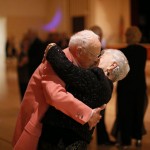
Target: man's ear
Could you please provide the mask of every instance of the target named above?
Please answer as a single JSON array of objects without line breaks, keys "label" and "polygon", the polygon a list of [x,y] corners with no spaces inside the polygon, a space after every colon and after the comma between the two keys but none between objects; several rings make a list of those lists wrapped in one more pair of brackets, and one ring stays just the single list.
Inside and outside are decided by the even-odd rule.
[{"label": "man's ear", "polygon": [[82,54],[82,49],[83,48],[79,47],[77,49],[77,55],[79,58]]}]

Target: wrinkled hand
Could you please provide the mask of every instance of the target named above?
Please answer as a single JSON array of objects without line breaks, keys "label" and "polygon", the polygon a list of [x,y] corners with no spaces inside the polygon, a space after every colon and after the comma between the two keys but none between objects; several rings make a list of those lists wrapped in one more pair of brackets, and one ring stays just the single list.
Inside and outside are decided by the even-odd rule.
[{"label": "wrinkled hand", "polygon": [[56,43],[51,43],[49,44],[48,44],[44,52],[44,56],[42,61],[43,63],[46,59],[47,54],[51,47],[56,46]]},{"label": "wrinkled hand", "polygon": [[100,113],[100,112],[106,108],[106,104],[105,104],[100,107],[93,109],[93,113],[92,113],[91,117],[88,122],[89,126],[89,128],[90,130],[98,124],[96,123],[100,123],[99,122],[102,117]]}]

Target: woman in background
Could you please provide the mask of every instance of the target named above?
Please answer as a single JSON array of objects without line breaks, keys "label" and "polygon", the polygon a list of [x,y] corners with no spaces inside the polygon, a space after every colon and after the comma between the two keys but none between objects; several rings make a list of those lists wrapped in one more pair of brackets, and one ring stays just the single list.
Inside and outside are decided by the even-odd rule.
[{"label": "woman in background", "polygon": [[143,126],[145,107],[146,102],[147,104],[146,84],[145,69],[147,57],[147,52],[146,48],[142,46],[139,42],[140,42],[142,36],[141,32],[138,27],[134,26],[130,26],[126,31],[125,35],[126,37],[127,47],[121,49],[121,50],[127,58],[129,62],[130,67],[130,71],[128,75],[122,80],[118,82],[117,89],[117,113],[115,125],[116,131],[112,131],[114,132],[114,136],[119,139],[119,144],[125,148],[129,148],[127,147],[131,145],[131,141],[133,137],[136,141],[136,146],[141,146],[141,142],[143,133]]}]

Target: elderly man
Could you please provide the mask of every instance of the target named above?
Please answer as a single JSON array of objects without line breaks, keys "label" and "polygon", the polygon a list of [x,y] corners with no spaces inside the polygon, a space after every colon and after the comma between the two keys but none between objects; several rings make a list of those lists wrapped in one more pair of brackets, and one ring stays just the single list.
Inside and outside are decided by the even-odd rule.
[{"label": "elderly man", "polygon": [[[36,150],[39,138],[41,134],[42,125],[41,120],[50,105],[54,107],[75,120],[81,124],[89,123],[90,128],[95,127],[101,118],[100,111],[105,108],[105,105],[100,108],[93,109],[89,107],[74,97],[71,93],[67,92],[65,88],[65,84],[57,75],[54,71],[51,66],[47,61],[43,60],[43,61],[35,71],[32,76],[30,80],[22,102],[17,120],[16,126],[13,139],[13,146],[14,150]],[[87,30],[84,30],[71,37],[70,42],[72,41],[72,44],[66,49],[64,51],[69,60],[73,62],[75,65],[80,66],[84,68],[92,67],[94,65],[98,63],[100,54],[101,45],[99,41],[99,37],[91,31]],[[85,45],[82,48],[81,45]]]}]

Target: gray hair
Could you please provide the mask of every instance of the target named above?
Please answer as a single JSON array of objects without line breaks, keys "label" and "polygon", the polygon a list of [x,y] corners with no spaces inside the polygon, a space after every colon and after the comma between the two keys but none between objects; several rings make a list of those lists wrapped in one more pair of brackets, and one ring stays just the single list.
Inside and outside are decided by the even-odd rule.
[{"label": "gray hair", "polygon": [[123,79],[124,78],[125,78],[128,73],[130,69],[130,67],[127,59],[125,55],[120,50],[116,49],[106,49],[102,51],[102,54],[107,53],[111,54],[113,58],[113,59],[112,61],[117,63],[118,66],[114,68],[110,75],[112,77],[112,81],[115,82],[116,82]]},{"label": "gray hair", "polygon": [[132,26],[128,28],[127,29],[125,35],[126,36],[126,40],[128,44],[134,44],[139,43],[142,37],[142,33],[138,27],[136,26]]},{"label": "gray hair", "polygon": [[69,43],[69,47],[70,49],[75,47],[79,47],[83,49],[87,49],[92,46],[94,46],[94,41],[97,40],[99,41],[99,36],[94,33],[93,31],[89,30],[83,30],[79,32],[78,32],[71,36]]}]

